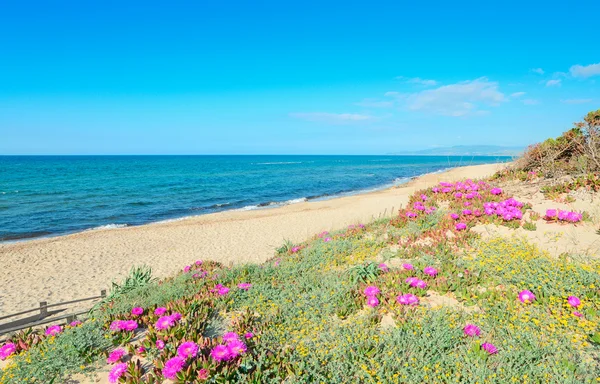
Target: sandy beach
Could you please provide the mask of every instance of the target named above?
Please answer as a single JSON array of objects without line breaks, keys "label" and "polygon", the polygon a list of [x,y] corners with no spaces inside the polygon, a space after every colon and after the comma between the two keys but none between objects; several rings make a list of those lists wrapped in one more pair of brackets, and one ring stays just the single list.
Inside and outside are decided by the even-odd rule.
[{"label": "sandy beach", "polygon": [[63,236],[13,243],[0,244],[0,257],[3,267],[0,271],[0,315],[36,307],[40,301],[56,303],[99,294],[101,289],[108,289],[112,281],[120,281],[133,266],[144,265],[151,266],[156,277],[163,277],[173,273],[196,260],[214,260],[224,263],[260,263],[272,257],[275,249],[286,239],[299,242],[321,231],[338,229],[348,225],[368,221],[383,214],[390,215],[392,207],[396,210],[407,202],[410,195],[416,190],[429,187],[441,181],[487,177],[506,165],[490,164],[457,168],[441,173],[422,176],[405,185],[375,192],[321,201],[299,203],[271,209],[247,211],[230,211],[186,218],[181,220],[130,227],[89,231]]}]

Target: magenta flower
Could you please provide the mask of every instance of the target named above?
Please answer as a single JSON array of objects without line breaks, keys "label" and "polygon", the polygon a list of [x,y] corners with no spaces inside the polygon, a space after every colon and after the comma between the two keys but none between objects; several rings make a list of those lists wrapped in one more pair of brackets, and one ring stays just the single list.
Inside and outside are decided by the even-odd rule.
[{"label": "magenta flower", "polygon": [[180,313],[176,312],[174,312],[171,316],[174,321],[176,322],[180,320],[181,320],[182,316]]},{"label": "magenta flower", "polygon": [[245,353],[247,351],[247,347],[246,346],[242,341],[237,340],[231,342],[227,344],[227,348],[229,353],[230,358],[234,358]]},{"label": "magenta flower", "polygon": [[527,304],[528,303],[530,303],[536,300],[536,298],[534,294],[530,291],[526,290],[524,290],[519,293],[518,297],[520,301]]},{"label": "magenta flower", "polygon": [[74,321],[69,324],[71,327],[75,327],[82,324],[82,322],[78,320],[76,320]]},{"label": "magenta flower", "polygon": [[407,264],[402,264],[403,269],[408,270],[414,270],[414,266],[411,264],[409,264],[405,263]]},{"label": "magenta flower", "polygon": [[375,286],[369,286],[365,288],[364,291],[365,296],[375,296],[379,294],[380,292],[380,290]]},{"label": "magenta flower", "polygon": [[467,225],[466,224],[461,222],[462,223],[457,223],[455,226],[456,230],[461,231],[466,229],[467,227]]},{"label": "magenta flower", "polygon": [[409,284],[410,286],[415,287],[417,284],[419,280],[418,278],[414,277],[410,277],[406,279],[405,278],[405,283]]},{"label": "magenta flower", "polygon": [[116,320],[112,322],[109,327],[110,330],[113,331],[121,330],[121,320]]},{"label": "magenta flower", "polygon": [[182,343],[178,348],[177,351],[177,355],[182,358],[186,359],[192,357],[196,357],[199,348],[197,344],[191,341],[190,341]]},{"label": "magenta flower", "polygon": [[157,349],[162,350],[164,349],[165,345],[164,341],[159,339],[160,340],[157,340],[155,344]]},{"label": "magenta flower", "polygon": [[109,383],[118,383],[119,379],[126,373],[127,369],[127,364],[125,363],[122,363],[115,365],[108,375]]},{"label": "magenta flower", "polygon": [[187,265],[189,266],[185,266],[184,268],[184,272],[186,273],[190,271],[191,270],[191,266]]},{"label": "magenta flower", "polygon": [[581,301],[578,297],[574,296],[569,296],[567,300],[568,304],[575,308],[577,308],[580,304],[581,306]]},{"label": "magenta flower", "polygon": [[119,362],[124,355],[126,355],[126,351],[120,348],[112,351],[107,359],[107,364],[113,364]]},{"label": "magenta flower", "polygon": [[208,369],[204,368],[203,368],[198,371],[198,379],[203,381],[208,379],[209,377],[209,373]]},{"label": "magenta flower", "polygon": [[472,211],[468,209],[466,209],[462,211],[463,216],[464,215],[468,215],[467,216],[472,214]]},{"label": "magenta flower", "polygon": [[455,220],[459,219],[460,216],[458,214],[454,213],[453,212],[450,216],[451,218]]},{"label": "magenta flower", "polygon": [[423,289],[427,288],[427,284],[426,282],[422,280],[419,280],[417,281],[415,286],[418,288]]},{"label": "magenta flower", "polygon": [[463,194],[460,192],[458,192],[454,194],[455,198],[459,199],[463,197]]},{"label": "magenta flower", "polygon": [[421,200],[423,201],[427,201],[428,198],[427,197],[425,194],[421,194]]},{"label": "magenta flower", "polygon": [[388,266],[384,263],[382,263],[378,265],[378,268],[383,272],[388,272],[389,270]]},{"label": "magenta flower", "polygon": [[416,305],[419,303],[419,299],[415,295],[408,293],[410,294],[401,295],[397,297],[397,302],[403,305]]},{"label": "magenta flower", "polygon": [[131,311],[132,314],[138,316],[143,314],[144,310],[142,307],[134,307]]},{"label": "magenta flower", "polygon": [[138,324],[136,321],[132,320],[125,320],[120,322],[120,328],[118,329],[125,331],[133,331],[138,328]]},{"label": "magenta flower", "polygon": [[7,343],[1,347],[0,348],[0,361],[4,360],[16,352],[16,346],[14,343],[8,342],[10,343]]},{"label": "magenta flower", "polygon": [[62,332],[62,327],[58,325],[54,325],[47,328],[45,334],[48,336],[55,336],[60,333]]},{"label": "magenta flower", "polygon": [[548,209],[546,212],[546,218],[552,219],[557,217],[558,215],[557,210],[553,209]]},{"label": "magenta flower", "polygon": [[428,275],[434,277],[438,274],[438,271],[434,268],[430,266],[426,266],[428,267],[425,267],[423,272]]},{"label": "magenta flower", "polygon": [[499,195],[503,193],[502,189],[500,188],[492,188],[490,191],[491,194],[494,195]]},{"label": "magenta flower", "polygon": [[482,343],[481,345],[481,349],[487,352],[491,355],[496,354],[498,350],[497,349],[493,344],[489,343]]},{"label": "magenta flower", "polygon": [[155,328],[159,330],[163,330],[167,329],[171,327],[175,324],[175,321],[172,316],[163,316],[159,318],[155,324]]},{"label": "magenta flower", "polygon": [[407,212],[405,213],[407,214],[405,214],[407,218],[416,218],[417,216],[417,214],[413,212],[409,211]]},{"label": "magenta flower", "polygon": [[376,296],[367,296],[367,305],[373,308],[377,307],[379,305],[379,301]]},{"label": "magenta flower", "polygon": [[251,285],[253,284],[247,283],[241,283],[237,285],[238,288],[246,291],[253,286]]},{"label": "magenta flower", "polygon": [[146,352],[146,349],[142,346],[141,346],[137,348],[136,353],[140,355]]},{"label": "magenta flower", "polygon": [[155,309],[154,314],[158,316],[161,316],[165,314],[167,310],[165,307],[159,307]]},{"label": "magenta flower", "polygon": [[[583,317],[583,314],[577,311],[574,311],[573,314],[574,316],[579,317]],[[1,355],[0,358],[1,360]]]},{"label": "magenta flower", "polygon": [[325,242],[329,242],[333,240],[332,239],[331,237],[327,237],[326,238],[325,237],[323,241]]},{"label": "magenta flower", "polygon": [[239,340],[239,336],[237,333],[233,332],[228,332],[223,335],[222,338],[225,343],[230,343],[230,342]]},{"label": "magenta flower", "polygon": [[182,370],[185,364],[185,360],[178,356],[176,356],[166,361],[162,371],[163,376],[168,379],[175,379],[178,372]]},{"label": "magenta flower", "polygon": [[254,335],[252,332],[248,332],[243,336],[247,339],[251,339]]},{"label": "magenta flower", "polygon": [[480,336],[481,330],[480,332],[480,328],[473,324],[466,324],[463,330],[465,335],[471,337]]},{"label": "magenta flower", "polygon": [[203,261],[202,263],[202,260],[198,260],[194,263],[198,266],[202,265]]},{"label": "magenta flower", "polygon": [[225,345],[217,345],[211,350],[210,355],[215,361],[226,361],[230,359],[231,358],[229,348]]},{"label": "magenta flower", "polygon": [[292,248],[291,251],[293,253],[297,253],[300,249],[300,247],[298,246],[296,246]]}]

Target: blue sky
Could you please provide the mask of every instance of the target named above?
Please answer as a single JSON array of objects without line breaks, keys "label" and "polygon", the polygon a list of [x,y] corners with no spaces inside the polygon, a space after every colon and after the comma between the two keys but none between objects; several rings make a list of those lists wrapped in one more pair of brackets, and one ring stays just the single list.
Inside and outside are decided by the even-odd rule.
[{"label": "blue sky", "polygon": [[597,24],[588,20],[600,11],[599,1],[557,2],[548,1],[460,2],[374,2],[198,1],[167,3],[149,1],[57,2],[7,1],[0,4],[0,154],[379,154],[443,146],[483,144],[521,146],[559,134],[590,110],[600,108],[600,55],[597,48]]}]

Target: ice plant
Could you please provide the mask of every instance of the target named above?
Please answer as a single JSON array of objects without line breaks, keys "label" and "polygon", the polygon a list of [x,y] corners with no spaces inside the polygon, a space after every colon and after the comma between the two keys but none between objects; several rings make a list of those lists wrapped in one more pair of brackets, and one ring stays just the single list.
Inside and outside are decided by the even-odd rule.
[{"label": "ice plant", "polygon": [[222,338],[225,343],[229,343],[233,341],[239,340],[239,337],[237,333],[233,332],[227,332],[229,333],[225,333]]},{"label": "ice plant", "polygon": [[403,269],[408,270],[414,270],[414,266],[412,264],[404,263],[406,264],[402,264]]},{"label": "ice plant", "polygon": [[243,336],[247,339],[251,339],[254,335],[252,332],[248,332]]},{"label": "ice plant", "polygon": [[450,216],[452,219],[457,220],[458,220],[460,216],[458,214],[454,213],[453,212]]},{"label": "ice plant", "polygon": [[161,316],[165,314],[167,310],[165,307],[159,307],[155,309],[154,314],[158,316]]},{"label": "ice plant", "polygon": [[157,349],[161,350],[164,349],[165,345],[164,341],[162,340],[157,340],[155,344]]},{"label": "ice plant", "polygon": [[122,363],[115,365],[108,375],[109,383],[118,383],[119,379],[126,373],[127,369],[127,364],[125,363]]},{"label": "ice plant", "polygon": [[464,334],[471,337],[480,336],[480,334],[481,332],[479,327],[473,324],[466,324],[463,330]]},{"label": "ice plant", "polygon": [[184,268],[184,272],[186,273],[190,271],[191,270],[191,266],[187,265],[189,266],[185,266]]},{"label": "ice plant", "polygon": [[112,364],[116,363],[120,361],[122,357],[126,355],[126,351],[124,349],[120,348],[112,351],[107,359],[107,364]]},{"label": "ice plant", "polygon": [[58,325],[54,325],[49,327],[48,327],[45,332],[46,335],[49,336],[54,336],[62,332],[62,327]]},{"label": "ice plant", "polygon": [[379,305],[379,301],[376,296],[367,296],[367,305],[373,308],[377,307]]},{"label": "ice plant", "polygon": [[0,360],[4,360],[16,352],[16,345],[13,343],[8,342],[10,343],[7,343],[1,347],[0,348]]},{"label": "ice plant", "polygon": [[388,266],[384,263],[382,263],[378,265],[379,270],[381,270],[383,272],[388,272],[389,270]]},{"label": "ice plant", "polygon": [[198,379],[203,381],[208,379],[209,377],[209,373],[208,369],[204,368],[203,368],[198,371]]},{"label": "ice plant", "polygon": [[460,222],[455,225],[456,230],[461,231],[466,229],[467,227],[468,226],[464,223]]},{"label": "ice plant", "polygon": [[134,307],[131,311],[132,314],[138,316],[143,314],[144,310],[142,307]]},{"label": "ice plant", "polygon": [[493,344],[489,343],[482,343],[481,345],[481,349],[487,352],[491,355],[496,354],[498,350],[497,349]]},{"label": "ice plant", "polygon": [[230,358],[234,358],[245,353],[247,351],[247,347],[246,346],[242,341],[237,340],[231,342],[227,344],[227,348],[229,355]]},{"label": "ice plant", "polygon": [[574,311],[573,314],[574,316],[579,317],[583,317],[583,314],[577,311]]},{"label": "ice plant", "polygon": [[492,188],[490,191],[491,194],[494,195],[499,195],[503,193],[501,192],[503,192],[501,188]]},{"label": "ice plant", "polygon": [[364,291],[365,296],[375,296],[380,293],[380,290],[375,286],[369,286],[365,288]]},{"label": "ice plant", "polygon": [[159,318],[155,324],[156,329],[160,330],[164,330],[169,328],[173,326],[175,323],[175,321],[172,316],[163,316]]},{"label": "ice plant", "polygon": [[297,253],[300,249],[300,247],[298,246],[296,246],[292,248],[291,251],[293,253]]},{"label": "ice plant", "polygon": [[178,356],[176,356],[166,361],[162,371],[163,376],[168,379],[175,379],[178,372],[180,372],[185,364],[185,360]]},{"label": "ice plant", "polygon": [[120,322],[120,330],[129,331],[133,331],[138,328],[138,324],[136,321],[132,320],[125,320]]},{"label": "ice plant", "polygon": [[253,286],[251,285],[253,284],[247,283],[241,283],[237,285],[238,288],[246,291]]},{"label": "ice plant", "polygon": [[567,300],[568,304],[573,307],[576,308],[581,305],[581,301],[578,297],[574,296],[569,296]]},{"label": "ice plant", "polygon": [[403,305],[416,305],[419,303],[419,299],[415,295],[408,293],[410,294],[401,295],[397,297],[397,302]]},{"label": "ice plant", "polygon": [[230,352],[227,346],[225,345],[217,345],[211,350],[210,355],[213,360],[218,361],[226,361],[230,359]]},{"label": "ice plant", "polygon": [[423,272],[428,275],[434,277],[438,274],[438,272],[434,267],[428,266],[426,267],[425,267]]},{"label": "ice plant", "polygon": [[520,301],[527,304],[528,303],[530,303],[536,300],[536,298],[534,294],[530,291],[528,290],[524,290],[519,293],[518,297]]},{"label": "ice plant", "polygon": [[191,341],[190,341],[182,343],[178,348],[177,351],[177,355],[182,358],[185,359],[193,357],[196,357],[198,350],[199,349],[197,344]]}]

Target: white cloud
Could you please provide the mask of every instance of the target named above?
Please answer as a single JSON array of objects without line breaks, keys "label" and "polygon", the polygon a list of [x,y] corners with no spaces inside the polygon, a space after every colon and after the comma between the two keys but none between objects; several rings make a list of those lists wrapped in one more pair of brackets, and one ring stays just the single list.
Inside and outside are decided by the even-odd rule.
[{"label": "white cloud", "polygon": [[592,102],[592,99],[564,99],[566,100],[561,100],[562,103],[567,104],[582,104]]},{"label": "white cloud", "polygon": [[531,99],[523,99],[522,102],[525,105],[536,105],[540,104],[540,102],[539,100]]},{"label": "white cloud", "polygon": [[554,79],[552,80],[548,80],[546,83],[546,87],[559,86],[561,85],[561,80],[559,79]]},{"label": "white cloud", "polygon": [[355,105],[367,108],[388,108],[393,106],[393,102],[391,101],[384,101],[373,99],[363,99],[362,101],[355,103]]},{"label": "white cloud", "polygon": [[457,117],[471,115],[479,115],[487,113],[487,111],[479,109],[483,106],[497,106],[506,100],[505,95],[498,90],[498,83],[489,81],[487,78],[483,77],[473,80],[460,82],[455,84],[447,85],[431,90],[422,91],[408,96],[406,101],[408,109],[434,113],[441,115]]},{"label": "white cloud", "polygon": [[434,86],[438,84],[437,81],[434,80],[422,79],[418,77],[412,78],[408,78],[401,76],[397,76],[396,79],[405,81],[406,83],[417,84],[427,86]]},{"label": "white cloud", "polygon": [[531,69],[531,73],[532,72],[542,75],[546,72],[541,68],[535,68]]},{"label": "white cloud", "polygon": [[511,97],[518,98],[526,94],[525,92],[516,92],[511,94]]},{"label": "white cloud", "polygon": [[335,113],[317,112],[300,112],[296,113],[290,113],[290,116],[296,118],[314,122],[319,122],[331,124],[346,124],[360,122],[372,121],[376,119],[375,117],[369,115],[359,114],[343,113],[339,114]]},{"label": "white cloud", "polygon": [[579,65],[575,65],[571,66],[570,70],[570,74],[575,77],[587,78],[593,76],[600,75],[600,63],[595,63],[597,64],[593,64],[585,66]]}]

